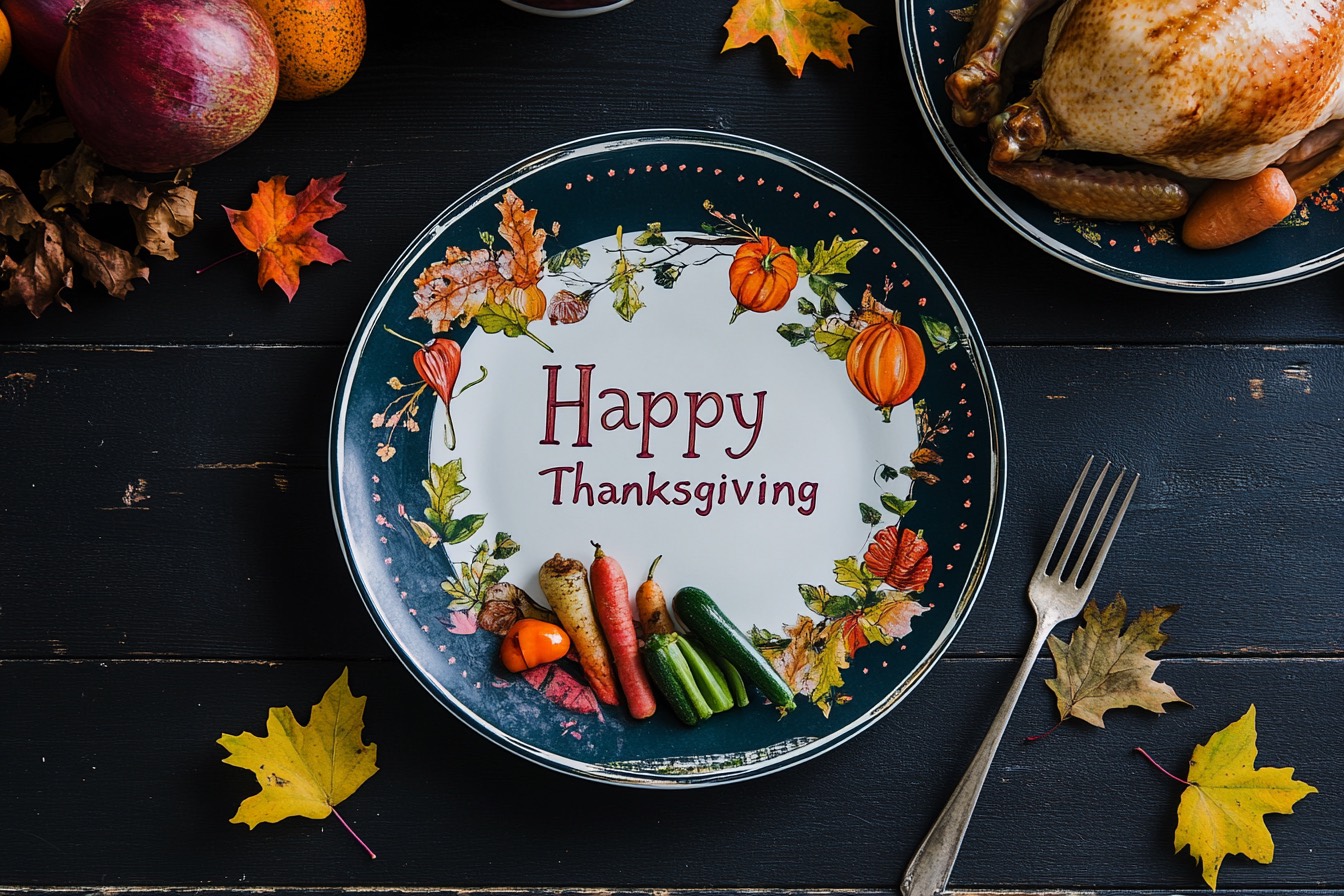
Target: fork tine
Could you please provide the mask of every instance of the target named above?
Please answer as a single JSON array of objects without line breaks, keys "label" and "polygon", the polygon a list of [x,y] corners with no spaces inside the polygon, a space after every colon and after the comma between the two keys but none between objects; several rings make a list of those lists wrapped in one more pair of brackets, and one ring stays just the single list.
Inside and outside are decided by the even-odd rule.
[{"label": "fork tine", "polygon": [[[1074,588],[1079,587],[1083,567],[1105,521],[1108,512],[1126,472],[1122,467],[1116,479],[1112,484],[1097,514],[1089,532],[1086,543],[1074,558],[1072,566],[1059,578],[1065,583],[1072,581]],[[1075,534],[1080,534],[1086,520],[1089,507],[1084,509],[1076,524]],[[1099,489],[1105,477],[1105,467],[1094,486],[1094,493]]]},{"label": "fork tine", "polygon": [[1046,576],[1048,567],[1060,537],[1064,531],[1076,499],[1085,481],[1095,456],[1090,454],[1061,512],[1058,520],[1050,536],[1033,575],[1038,576]]},{"label": "fork tine", "polygon": [[[1089,593],[1098,575],[1136,488],[1141,474],[1135,473],[1134,478],[1113,518],[1109,529],[1099,549],[1088,577],[1081,587],[1084,593]],[[1121,481],[1118,477],[1116,484],[1118,486]]]},{"label": "fork tine", "polygon": [[1074,550],[1077,540],[1083,529],[1084,524],[1088,518],[1093,504],[1111,466],[1110,462],[1106,462],[1098,474],[1078,515],[1070,534],[1068,541],[1059,556],[1051,574],[1057,576],[1062,580],[1066,577],[1062,574]]}]

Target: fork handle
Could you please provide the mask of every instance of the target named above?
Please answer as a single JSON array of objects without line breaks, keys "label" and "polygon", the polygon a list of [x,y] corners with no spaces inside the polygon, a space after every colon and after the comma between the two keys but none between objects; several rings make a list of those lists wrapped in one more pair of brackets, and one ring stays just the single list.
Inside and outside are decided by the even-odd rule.
[{"label": "fork handle", "polygon": [[1019,697],[1053,625],[1045,620],[1039,620],[1029,648],[1004,700],[980,746],[945,807],[916,851],[903,876],[901,889],[904,896],[936,896],[945,890],[979,795],[990,768],[999,744]]}]

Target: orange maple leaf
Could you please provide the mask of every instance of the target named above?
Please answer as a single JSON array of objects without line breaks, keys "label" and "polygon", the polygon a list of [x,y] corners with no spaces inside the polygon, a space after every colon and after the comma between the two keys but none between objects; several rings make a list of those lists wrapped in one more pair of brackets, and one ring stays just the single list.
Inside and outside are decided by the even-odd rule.
[{"label": "orange maple leaf", "polygon": [[502,275],[516,287],[525,290],[536,284],[540,280],[546,256],[543,246],[547,236],[545,230],[535,229],[536,209],[526,209],[523,201],[510,189],[505,193],[502,201],[495,206],[501,213],[500,235],[508,242],[512,251],[501,252],[499,263]]},{"label": "orange maple leaf", "polygon": [[842,68],[853,68],[848,44],[850,37],[870,24],[833,0],[738,0],[725,25],[729,35],[721,51],[742,47],[768,36],[772,39],[791,74],[801,77],[803,65],[810,54]]},{"label": "orange maple leaf", "polygon": [[270,281],[276,281],[291,302],[299,286],[299,268],[316,261],[330,264],[347,259],[342,251],[331,245],[326,235],[315,230],[313,225],[342,211],[347,206],[333,198],[344,177],[344,173],[328,178],[315,178],[297,195],[289,195],[285,189],[287,175],[277,175],[264,182],[259,182],[250,207],[245,211],[225,208],[233,229],[243,246],[259,256],[258,287],[264,287]]}]

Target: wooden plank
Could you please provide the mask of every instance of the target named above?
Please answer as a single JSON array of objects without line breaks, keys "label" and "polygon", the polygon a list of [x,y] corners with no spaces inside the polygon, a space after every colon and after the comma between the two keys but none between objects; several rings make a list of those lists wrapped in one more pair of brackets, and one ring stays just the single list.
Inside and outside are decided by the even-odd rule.
[{"label": "wooden plank", "polygon": [[[812,59],[801,78],[792,78],[766,42],[720,54],[726,9],[710,3],[643,2],[613,15],[560,23],[520,14],[494,3],[453,4],[450,14],[427,2],[371,10],[370,46],[358,76],[341,91],[316,103],[278,103],[256,136],[196,171],[200,220],[175,262],[153,261],[151,277],[123,303],[82,288],[71,295],[76,314],[51,311],[38,322],[20,314],[6,315],[5,341],[154,343],[345,343],[383,274],[413,237],[445,206],[501,170],[558,143],[606,131],[655,127],[683,127],[741,134],[802,154],[852,180],[905,222],[951,272],[991,342],[1109,342],[1244,341],[1247,334],[1274,341],[1340,340],[1344,333],[1333,289],[1294,284],[1243,294],[1185,298],[1109,283],[1035,250],[981,205],[945,162],[920,118],[900,60],[895,5],[888,0],[854,0],[853,10],[873,24],[853,38],[853,71]],[[352,259],[336,268],[309,267],[292,305],[272,286],[258,293],[253,260],[244,255],[198,276],[195,271],[238,250],[221,207],[245,208],[256,181],[284,172],[296,189],[312,177],[346,172],[345,212],[320,227]],[[514,70],[525,59],[533,89],[519,89]],[[569,52],[555,52],[556,41],[569,41]]]},{"label": "wooden plank", "polygon": [[[8,733],[0,742],[7,806],[4,886],[37,888],[300,887],[337,878],[344,888],[388,887],[823,888],[889,889],[959,776],[1015,668],[1009,660],[946,661],[892,714],[858,737],[796,768],[730,786],[669,793],[590,783],[543,770],[472,733],[438,705],[395,663],[351,663],[351,689],[368,697],[366,738],[378,746],[379,772],[341,806],[341,813],[380,856],[371,862],[336,822],[293,819],[251,830],[227,822],[239,802],[257,789],[249,773],[221,764],[220,732],[263,731],[267,706],[291,705],[301,720],[342,666],[331,662],[0,661],[0,705]],[[1053,722],[1053,703],[1039,663],[990,774],[952,882],[961,889],[1197,890],[1202,886],[1193,860],[1171,854],[1175,807],[1181,790],[1133,752],[1140,745],[1180,775],[1194,746],[1257,703],[1261,765],[1292,766],[1305,782],[1325,782],[1337,762],[1336,716],[1344,683],[1344,660],[1170,660],[1162,668],[1195,706],[1176,706],[1164,717],[1133,710],[1108,714],[1105,731],[1072,722],[1040,742],[1022,742]],[[1344,794],[1324,788],[1300,802],[1294,815],[1269,819],[1277,854],[1269,867],[1232,857],[1223,867],[1219,888],[1344,889],[1337,820],[1344,811]]]},{"label": "wooden plank", "polygon": [[[332,887],[154,887],[132,886],[128,887],[0,887],[0,896],[64,896],[75,893],[96,896],[213,896],[217,894],[237,894],[241,896],[327,896],[331,894],[359,893],[363,896],[891,896],[892,889],[858,888],[682,888],[652,887],[636,889],[597,887],[490,887],[456,888],[388,886],[338,888]],[[991,889],[964,890],[955,888],[945,891],[945,896],[1171,896],[1168,890],[1104,889]],[[1235,896],[1321,896],[1322,891],[1315,889],[1238,889]]]},{"label": "wooden plank", "polygon": [[[7,594],[26,596],[5,605],[6,656],[374,657],[388,655],[354,591],[330,521],[325,465],[329,405],[343,352],[319,347],[134,348],[55,348],[0,352],[0,450],[13,464],[0,525],[9,555],[0,577]],[[1291,346],[1271,348],[1001,348],[994,351],[1009,428],[1007,513],[986,588],[953,650],[960,654],[1015,655],[1025,643],[1029,617],[1022,589],[1078,465],[1092,451],[1133,466],[1146,476],[1098,589],[1099,599],[1123,592],[1133,607],[1182,604],[1168,628],[1173,654],[1338,655],[1344,652],[1344,616],[1334,595],[1336,547],[1344,538],[1336,497],[1344,491],[1344,471],[1317,461],[1332,454],[1344,403],[1344,359],[1326,347]],[[200,404],[201,383],[212,384],[210,406]],[[1017,458],[1049,458],[1030,466]]]}]

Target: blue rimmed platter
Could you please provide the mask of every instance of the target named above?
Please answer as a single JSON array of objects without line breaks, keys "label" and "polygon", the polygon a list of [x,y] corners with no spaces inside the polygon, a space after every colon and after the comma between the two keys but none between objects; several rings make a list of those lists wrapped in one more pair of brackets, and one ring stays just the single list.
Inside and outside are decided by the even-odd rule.
[{"label": "blue rimmed platter", "polygon": [[988,174],[988,145],[984,127],[968,128],[955,124],[943,86],[965,37],[974,6],[958,2],[896,0],[903,59],[922,116],[944,156],[975,197],[1028,242],[1065,262],[1111,280],[1150,289],[1186,293],[1228,292],[1277,285],[1311,276],[1344,264],[1344,224],[1337,181],[1303,200],[1282,223],[1242,243],[1212,251],[1191,250],[1180,242],[1178,225],[1167,222],[1145,224],[1098,221],[1058,213],[1028,194]]},{"label": "blue rimmed platter", "polygon": [[[336,524],[355,582],[379,628],[417,679],[467,726],[533,762],[585,778],[636,786],[679,787],[726,783],[792,766],[860,732],[898,704],[941,656],[968,614],[991,557],[1002,511],[1005,468],[1002,414],[986,351],[951,281],[907,229],[862,192],[813,162],[766,144],[709,132],[658,130],[604,135],[555,147],[507,170],[447,207],[404,252],[374,294],[347,353],[332,417],[331,480]],[[503,633],[516,618],[549,613],[537,579],[541,563],[556,554],[591,562],[594,541],[624,566],[632,593],[658,556],[657,579],[669,596],[686,584],[708,591],[799,694],[786,714],[753,689],[751,703],[688,728],[664,708],[647,721],[600,702],[572,656],[515,675],[497,658]]]}]

